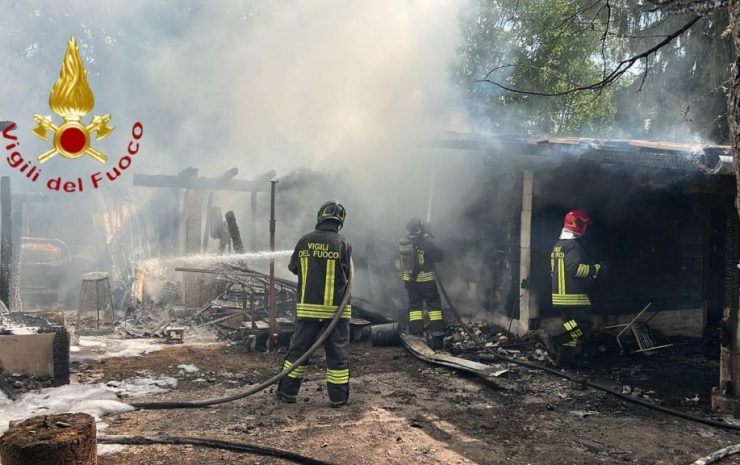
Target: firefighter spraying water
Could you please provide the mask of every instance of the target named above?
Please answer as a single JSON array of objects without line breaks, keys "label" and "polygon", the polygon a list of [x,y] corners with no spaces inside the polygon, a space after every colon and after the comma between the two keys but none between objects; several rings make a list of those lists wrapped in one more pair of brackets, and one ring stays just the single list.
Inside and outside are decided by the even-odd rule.
[{"label": "firefighter spraying water", "polygon": [[[302,237],[297,244],[289,265],[290,271],[298,276],[298,293],[296,307],[296,328],[283,364],[283,370],[290,369],[326,329],[337,312],[349,281],[352,248],[348,241],[339,234],[346,216],[346,210],[341,204],[331,201],[323,204],[318,211],[316,229]],[[327,369],[326,374],[327,388],[332,408],[347,404],[349,396],[349,346],[351,306],[347,304],[341,317],[325,343]],[[276,397],[291,404],[296,401],[308,363],[307,359],[280,381]]]}]

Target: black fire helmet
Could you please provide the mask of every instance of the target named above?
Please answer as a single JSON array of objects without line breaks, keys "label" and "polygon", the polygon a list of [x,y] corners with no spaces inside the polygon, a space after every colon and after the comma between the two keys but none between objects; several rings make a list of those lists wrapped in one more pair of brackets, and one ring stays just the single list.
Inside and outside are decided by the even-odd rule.
[{"label": "black fire helmet", "polygon": [[342,204],[335,201],[326,201],[320,208],[317,215],[317,224],[320,224],[328,220],[336,220],[339,224],[339,229],[342,228],[346,215],[346,211]]},{"label": "black fire helmet", "polygon": [[417,238],[423,236],[425,231],[425,228],[422,220],[416,217],[414,217],[407,223],[406,228],[408,232],[408,238]]}]

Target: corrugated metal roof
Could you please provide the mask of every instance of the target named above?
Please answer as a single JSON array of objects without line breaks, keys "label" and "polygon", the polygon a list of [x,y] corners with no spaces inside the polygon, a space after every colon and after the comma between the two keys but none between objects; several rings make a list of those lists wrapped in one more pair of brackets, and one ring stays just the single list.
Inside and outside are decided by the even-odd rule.
[{"label": "corrugated metal roof", "polygon": [[731,146],[675,143],[634,139],[599,139],[571,137],[544,136],[528,138],[504,137],[491,137],[485,138],[467,134],[456,134],[449,138],[433,141],[432,146],[454,149],[483,151],[491,158],[503,155],[531,155],[553,160],[582,161],[701,172],[708,174],[735,174]]}]

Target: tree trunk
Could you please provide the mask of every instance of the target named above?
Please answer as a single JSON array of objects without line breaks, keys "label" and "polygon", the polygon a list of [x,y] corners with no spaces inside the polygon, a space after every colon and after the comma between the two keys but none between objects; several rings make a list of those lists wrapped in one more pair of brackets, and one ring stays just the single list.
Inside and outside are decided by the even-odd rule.
[{"label": "tree trunk", "polygon": [[37,465],[42,464],[65,465],[97,465],[96,428],[94,417],[86,414],[70,414],[50,415],[34,417],[12,426],[10,430],[0,437],[0,461],[4,465]]},{"label": "tree trunk", "polygon": [[[728,121],[730,136],[734,157],[735,167],[740,166],[740,0],[729,0],[728,8],[733,41],[736,53],[736,60],[734,64],[731,89],[728,105]],[[721,356],[720,393],[728,397],[736,399],[740,394],[740,390],[737,385],[737,381],[740,376],[740,326],[738,322],[737,310],[725,314],[724,331],[724,345]],[[735,207],[740,216],[740,174],[736,168],[737,191],[735,197]],[[737,407],[722,410],[734,410],[737,414]]]}]

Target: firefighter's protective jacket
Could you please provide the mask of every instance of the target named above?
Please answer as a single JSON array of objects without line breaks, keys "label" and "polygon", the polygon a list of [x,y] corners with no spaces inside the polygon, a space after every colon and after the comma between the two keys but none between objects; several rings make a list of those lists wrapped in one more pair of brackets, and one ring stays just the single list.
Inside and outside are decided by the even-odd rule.
[{"label": "firefighter's protective jacket", "polygon": [[588,263],[582,244],[577,239],[561,239],[555,245],[551,253],[552,299],[553,307],[591,307],[591,302],[588,293],[594,280],[598,278],[601,265]]},{"label": "firefighter's protective jacket", "polygon": [[435,263],[441,262],[443,258],[443,252],[426,236],[421,238],[411,240],[412,249],[413,269],[409,272],[404,271],[402,275],[403,281],[420,283],[425,282],[432,282],[436,280],[435,267]]},{"label": "firefighter's protective jacket", "polygon": [[[328,222],[318,226],[316,230],[303,236],[297,244],[289,264],[289,270],[298,276],[296,315],[298,319],[331,319],[335,314],[343,296],[348,282],[351,253],[351,244],[342,236]],[[351,305],[347,304],[341,318],[346,319],[351,319]]]}]

